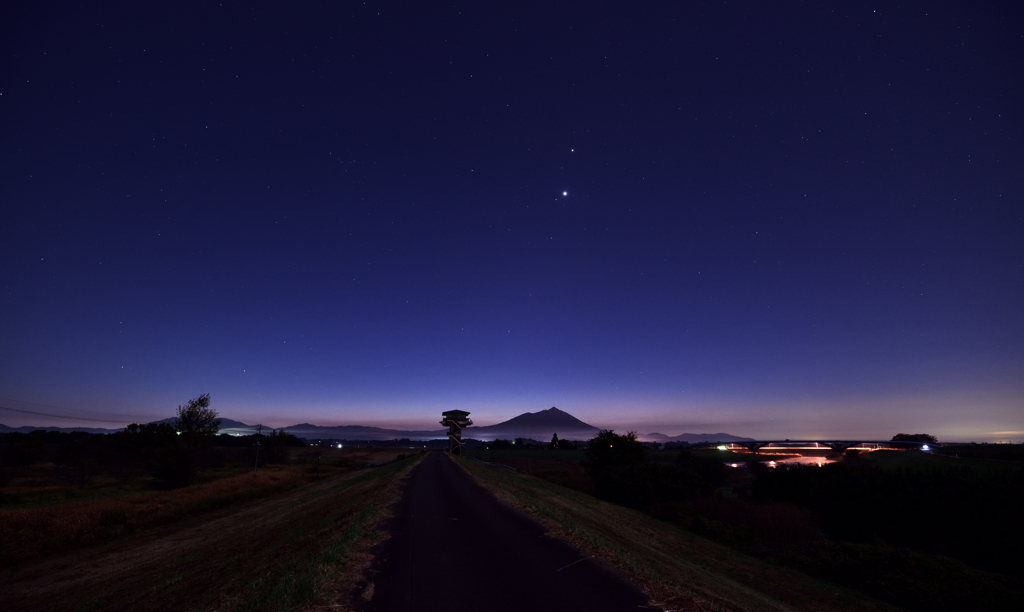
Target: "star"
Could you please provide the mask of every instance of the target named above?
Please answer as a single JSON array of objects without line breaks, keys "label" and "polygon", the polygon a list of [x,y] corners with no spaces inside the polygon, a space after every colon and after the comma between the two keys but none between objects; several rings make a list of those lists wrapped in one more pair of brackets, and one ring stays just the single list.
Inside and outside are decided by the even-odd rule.
[{"label": "star", "polygon": [[567,191],[563,191],[563,195],[562,193],[563,196],[567,196]]}]

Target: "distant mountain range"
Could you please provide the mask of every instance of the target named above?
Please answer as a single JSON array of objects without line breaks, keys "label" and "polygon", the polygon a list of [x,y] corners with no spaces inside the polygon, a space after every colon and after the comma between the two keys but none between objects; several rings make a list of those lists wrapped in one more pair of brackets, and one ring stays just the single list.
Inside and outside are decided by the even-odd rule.
[{"label": "distant mountain range", "polygon": [[725,433],[702,433],[698,434],[690,433],[685,433],[674,436],[669,436],[659,433],[651,433],[647,434],[638,434],[638,438],[644,441],[659,442],[663,443],[672,442],[684,442],[688,443],[707,442],[738,442],[753,441],[753,438],[740,437]]},{"label": "distant mountain range", "polygon": [[0,423],[0,433],[9,433],[13,432],[24,433],[29,433],[41,430],[46,431],[69,432],[82,432],[100,434],[109,434],[121,430],[119,429],[91,428],[87,427],[63,427],[45,426],[46,427],[33,426],[9,427]]},{"label": "distant mountain range", "polygon": [[[586,440],[595,436],[600,430],[553,406],[552,408],[534,413],[528,412],[501,423],[488,426],[472,426],[463,431],[463,437],[486,441],[502,438],[509,439],[520,437],[548,441],[555,432],[561,439]],[[445,438],[448,430],[400,430],[366,426],[319,426],[307,423],[302,423],[280,429],[297,436],[313,440],[335,439],[344,440],[389,440],[407,438],[411,440],[421,440]],[[728,442],[749,441],[753,439],[734,436],[726,433],[702,434],[683,433],[674,437],[659,433],[639,434],[640,440],[656,442],[685,442],[689,443],[715,441]],[[81,431],[107,434],[120,430],[114,429],[88,428],[36,427],[29,426],[13,428],[0,424],[0,433],[11,432],[29,432],[41,429],[49,431]],[[256,432],[256,426],[221,417],[221,432],[233,435],[248,435]],[[171,417],[153,422],[173,424],[176,419]]]},{"label": "distant mountain range", "polygon": [[584,422],[568,413],[553,407],[552,408],[534,413],[528,412],[501,423],[489,426],[469,427],[463,433],[463,437],[487,441],[502,438],[510,439],[518,437],[550,440],[552,434],[557,433],[561,439],[587,440],[593,437],[601,430]]}]

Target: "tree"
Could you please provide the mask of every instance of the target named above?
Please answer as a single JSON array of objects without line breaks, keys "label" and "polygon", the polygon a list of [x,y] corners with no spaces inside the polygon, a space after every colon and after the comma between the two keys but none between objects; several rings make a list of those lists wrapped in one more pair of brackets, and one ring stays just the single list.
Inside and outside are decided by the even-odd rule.
[{"label": "tree", "polygon": [[187,447],[186,435],[179,435],[175,428],[165,423],[137,424],[133,423],[114,435],[114,447],[132,460],[136,465],[126,465],[130,474],[132,469],[139,469],[143,467],[166,486],[173,487],[185,486],[192,482],[199,468],[197,461],[202,449]]},{"label": "tree", "polygon": [[550,444],[551,448],[558,449],[559,447],[559,437],[558,439],[557,433],[554,433]]},{"label": "tree", "polygon": [[289,458],[288,447],[305,447],[304,443],[294,435],[288,433],[283,430],[273,430],[269,436],[264,436],[266,443],[264,457],[266,463],[287,463]]},{"label": "tree", "polygon": [[209,408],[210,398],[208,393],[188,401],[185,406],[179,405],[175,425],[176,430],[188,438],[211,437],[217,434],[221,422],[216,411]]},{"label": "tree", "polygon": [[[215,466],[223,460],[209,445],[217,433],[221,422],[215,410],[210,408],[210,394],[204,394],[190,400],[183,406],[179,405],[173,427],[179,433],[151,453],[150,468],[154,476],[172,487],[190,485],[201,469]],[[146,433],[159,434],[158,430]]]},{"label": "tree", "polygon": [[927,434],[911,434],[899,433],[890,440],[894,442],[920,442],[930,444],[937,444],[938,442],[937,437]]},{"label": "tree", "polygon": [[647,453],[641,442],[637,440],[636,432],[631,431],[624,435],[615,434],[613,430],[602,430],[593,438],[589,441],[585,453],[585,458],[588,470],[593,474],[614,470],[623,467],[630,467],[641,464],[647,461]]},{"label": "tree", "polygon": [[612,502],[635,508],[651,508],[661,503],[689,499],[701,493],[710,491],[710,485],[701,479],[694,469],[684,465],[663,465],[652,462],[644,445],[638,440],[635,432],[619,435],[610,430],[603,430],[590,440],[585,451],[585,466],[594,483],[597,496]]},{"label": "tree", "polygon": [[688,448],[680,449],[676,464],[680,469],[692,471],[713,487],[722,487],[729,478],[729,467],[720,459],[693,455]]},{"label": "tree", "polygon": [[109,449],[105,443],[105,436],[95,435],[59,446],[54,462],[69,468],[74,480],[78,480],[80,488],[84,488],[86,484],[105,462],[109,465],[110,461],[103,461],[105,455],[109,455]]}]

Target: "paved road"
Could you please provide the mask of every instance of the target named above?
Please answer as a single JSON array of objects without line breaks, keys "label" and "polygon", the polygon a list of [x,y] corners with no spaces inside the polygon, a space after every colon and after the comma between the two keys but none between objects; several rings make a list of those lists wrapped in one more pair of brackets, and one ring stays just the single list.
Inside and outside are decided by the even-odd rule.
[{"label": "paved road", "polygon": [[374,579],[374,595],[368,607],[372,611],[390,612],[419,611],[487,610],[491,612],[516,611],[604,611],[637,610],[646,606],[647,600],[644,594],[591,559],[575,563],[587,555],[558,540],[545,536],[541,525],[500,503],[441,452],[432,452],[412,473],[391,525],[392,537],[379,547]]}]

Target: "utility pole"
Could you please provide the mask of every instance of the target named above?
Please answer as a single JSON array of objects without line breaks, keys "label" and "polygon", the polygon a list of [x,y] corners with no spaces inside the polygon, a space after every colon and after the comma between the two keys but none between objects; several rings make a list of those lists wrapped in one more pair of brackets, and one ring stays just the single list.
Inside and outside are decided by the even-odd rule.
[{"label": "utility pole", "polygon": [[254,464],[254,474],[257,470],[258,464],[258,457],[261,444],[260,439],[262,429],[262,425],[260,423],[257,427],[257,431],[256,433],[257,437],[255,445],[256,449]]}]

